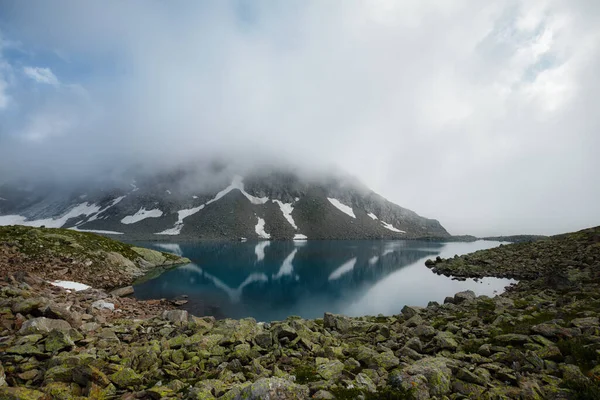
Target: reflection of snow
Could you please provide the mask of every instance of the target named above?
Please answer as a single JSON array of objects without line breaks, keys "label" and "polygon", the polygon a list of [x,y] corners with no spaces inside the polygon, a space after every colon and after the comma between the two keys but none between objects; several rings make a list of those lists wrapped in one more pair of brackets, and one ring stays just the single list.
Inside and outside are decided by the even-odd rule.
[{"label": "reflection of snow", "polygon": [[216,287],[223,290],[228,296],[232,303],[239,303],[241,298],[242,292],[245,287],[255,282],[268,282],[268,277],[263,273],[252,273],[235,289],[231,288],[218,278],[204,271],[198,266],[193,264],[189,264],[179,268],[200,274],[207,279],[211,280]]},{"label": "reflection of snow", "polygon": [[277,274],[273,275],[272,277],[274,280],[279,279],[284,276],[291,276],[293,273],[293,267],[292,263],[295,256],[298,250],[294,249],[285,259],[282,264]]},{"label": "reflection of snow", "polygon": [[369,264],[372,265],[376,264],[378,262],[379,258],[378,256],[374,256],[369,259]]},{"label": "reflection of snow", "polygon": [[158,244],[157,242],[156,246],[162,249],[179,256],[182,256],[182,251],[179,244],[169,243],[162,243]]},{"label": "reflection of snow", "polygon": [[255,253],[257,258],[257,262],[260,262],[264,259],[265,255],[264,249],[268,246],[269,246],[270,242],[268,241],[260,241],[255,247]]},{"label": "reflection of snow", "polygon": [[356,257],[343,264],[330,274],[330,275],[328,279],[330,281],[338,279],[345,274],[353,270],[355,266],[357,259]]}]

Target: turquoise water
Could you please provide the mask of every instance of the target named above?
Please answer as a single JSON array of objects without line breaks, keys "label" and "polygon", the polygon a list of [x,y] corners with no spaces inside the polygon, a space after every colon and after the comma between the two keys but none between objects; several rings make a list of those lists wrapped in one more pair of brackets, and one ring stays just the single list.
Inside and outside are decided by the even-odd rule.
[{"label": "turquoise water", "polygon": [[193,263],[169,271],[154,279],[135,286],[135,296],[140,299],[173,298],[186,295],[188,303],[181,307],[196,315],[212,315],[218,318],[236,318],[253,317],[260,321],[282,320],[291,315],[298,315],[305,318],[317,318],[328,312],[357,316],[361,315],[398,314],[405,304],[425,306],[429,301],[441,301],[459,291],[470,289],[478,293],[492,296],[514,281],[503,279],[488,278],[477,281],[456,281],[433,273],[423,265],[426,258],[449,257],[498,246],[499,242],[481,241],[466,243],[443,243],[412,241],[305,241],[301,242],[263,241],[258,242],[237,242],[163,243],[144,243],[148,247],[168,251],[190,258]]}]

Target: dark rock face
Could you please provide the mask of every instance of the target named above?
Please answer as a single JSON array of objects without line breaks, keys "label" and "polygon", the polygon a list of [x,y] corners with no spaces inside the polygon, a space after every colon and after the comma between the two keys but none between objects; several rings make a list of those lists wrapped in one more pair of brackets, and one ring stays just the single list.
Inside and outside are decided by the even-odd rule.
[{"label": "dark rock face", "polygon": [[[175,174],[166,174],[153,176],[127,186],[103,186],[101,190],[94,187],[62,188],[30,188],[26,191],[14,185],[0,186],[0,197],[8,200],[0,201],[0,216],[14,215],[3,223],[21,223],[48,224],[52,226],[104,232],[117,232],[133,239],[169,240],[174,238],[215,239],[237,240],[241,238],[254,239],[267,238],[256,230],[259,220],[264,221],[263,231],[272,239],[292,239],[298,234],[313,239],[396,239],[426,237],[450,237],[438,221],[422,217],[412,211],[392,203],[353,180],[336,177],[313,179],[301,178],[293,173],[254,173],[245,177],[227,176],[209,186],[194,180],[192,172]],[[328,199],[334,199],[348,209],[353,216],[341,210]]]}]

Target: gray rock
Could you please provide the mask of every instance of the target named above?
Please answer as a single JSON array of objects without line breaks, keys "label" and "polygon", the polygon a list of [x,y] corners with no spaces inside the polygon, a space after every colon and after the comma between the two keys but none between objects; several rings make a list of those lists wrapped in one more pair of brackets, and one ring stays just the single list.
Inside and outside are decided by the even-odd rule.
[{"label": "gray rock", "polygon": [[279,378],[262,378],[248,386],[244,387],[239,394],[235,395],[234,400],[297,400],[309,398],[309,388],[303,385],[299,385],[285,379]]},{"label": "gray rock", "polygon": [[165,310],[162,315],[162,318],[176,324],[181,323],[186,323],[188,320],[188,316],[189,318],[188,312],[184,310]]},{"label": "gray rock", "polygon": [[450,392],[450,385],[452,374],[452,372],[446,364],[451,360],[441,357],[428,357],[421,360],[419,360],[405,369],[404,372],[412,376],[423,375],[426,379],[430,396],[444,396]]},{"label": "gray rock", "polygon": [[346,332],[350,329],[351,325],[350,319],[344,316],[329,313],[325,313],[323,320],[325,329],[326,328],[339,331],[340,332]]},{"label": "gray rock", "polygon": [[424,308],[422,307],[405,305],[402,309],[401,313],[408,318],[409,318],[413,317],[421,312]]},{"label": "gray rock", "polygon": [[455,339],[453,334],[449,332],[443,331],[445,332],[440,332],[435,336],[433,340],[435,344],[439,349],[456,350],[458,344]]},{"label": "gray rock", "polygon": [[131,286],[127,286],[125,287],[119,288],[114,290],[109,293],[112,295],[118,297],[123,297],[128,296],[134,293],[134,288]]},{"label": "gray rock", "polygon": [[35,334],[42,333],[40,334],[48,333],[53,330],[68,331],[72,328],[70,324],[66,321],[58,319],[51,319],[43,317],[34,318],[24,322],[20,330],[19,329],[19,334],[24,335]]},{"label": "gray rock", "polygon": [[428,340],[432,338],[436,334],[436,330],[432,326],[426,325],[419,325],[412,330],[412,333],[416,336],[423,339]]},{"label": "gray rock", "polygon": [[471,290],[467,290],[467,291],[460,292],[455,294],[454,297],[454,302],[455,304],[459,304],[466,301],[475,299],[476,297],[475,293]]}]

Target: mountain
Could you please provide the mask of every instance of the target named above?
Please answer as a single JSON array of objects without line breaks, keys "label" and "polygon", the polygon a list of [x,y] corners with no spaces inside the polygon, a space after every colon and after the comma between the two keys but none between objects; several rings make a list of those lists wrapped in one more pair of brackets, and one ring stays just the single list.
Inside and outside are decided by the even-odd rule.
[{"label": "mountain", "polygon": [[327,178],[303,177],[291,172],[254,172],[241,176],[228,173],[209,175],[183,169],[170,172],[128,179],[125,183],[105,183],[90,182],[67,186],[50,182],[31,184],[7,183],[0,186],[0,225],[19,224],[33,226],[59,227],[117,235],[132,239],[171,240],[194,239],[230,239],[234,240],[255,239],[395,239],[425,237],[448,237],[448,233],[437,220],[424,218],[387,200],[352,179],[331,175]]}]

